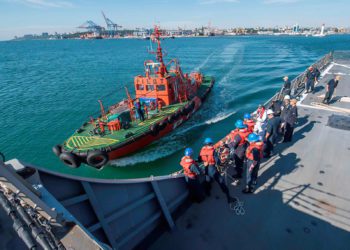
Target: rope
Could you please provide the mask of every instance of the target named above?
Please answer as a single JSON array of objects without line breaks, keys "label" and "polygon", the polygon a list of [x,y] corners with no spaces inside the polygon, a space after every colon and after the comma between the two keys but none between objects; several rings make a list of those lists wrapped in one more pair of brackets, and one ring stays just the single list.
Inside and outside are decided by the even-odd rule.
[{"label": "rope", "polygon": [[229,204],[230,209],[234,211],[236,215],[241,216],[245,215],[244,202],[239,200],[239,198],[237,197],[233,197],[237,200],[236,201]]}]

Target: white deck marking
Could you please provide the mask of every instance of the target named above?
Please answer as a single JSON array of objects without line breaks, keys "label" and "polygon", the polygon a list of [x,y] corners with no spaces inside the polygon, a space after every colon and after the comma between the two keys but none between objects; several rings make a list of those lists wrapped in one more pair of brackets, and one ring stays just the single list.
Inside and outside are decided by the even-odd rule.
[{"label": "white deck marking", "polygon": [[[333,61],[326,69],[327,70],[325,70],[321,73],[320,78],[321,79],[330,71],[335,64]],[[305,91],[302,95],[302,96],[298,102],[297,105],[301,105],[301,104],[305,98],[306,98],[308,94],[306,94]],[[318,86],[316,85],[320,82],[316,82],[315,86]]]},{"label": "white deck marking", "polygon": [[350,69],[350,65],[339,64],[337,63],[332,63],[335,65],[343,67]]}]

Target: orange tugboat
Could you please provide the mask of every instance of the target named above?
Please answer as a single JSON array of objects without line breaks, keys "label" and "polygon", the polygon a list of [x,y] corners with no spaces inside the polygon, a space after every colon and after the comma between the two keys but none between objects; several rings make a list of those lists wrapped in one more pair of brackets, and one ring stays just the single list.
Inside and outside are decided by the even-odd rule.
[{"label": "orange tugboat", "polygon": [[133,99],[126,88],[127,99],[109,107],[107,112],[100,101],[101,116],[96,119],[92,118],[81,127],[61,145],[54,146],[53,151],[60,159],[64,163],[70,167],[77,168],[83,163],[99,169],[112,160],[134,152],[146,146],[171,132],[192,116],[200,107],[210,91],[214,83],[214,77],[204,76],[197,71],[190,74],[184,74],[177,60],[173,59],[166,65],[163,60],[163,53],[161,45],[161,30],[156,26],[151,37],[152,41],[157,43],[157,50],[153,52],[156,56],[156,62],[149,60],[144,62],[145,76],[139,75],[134,78],[135,95]]}]

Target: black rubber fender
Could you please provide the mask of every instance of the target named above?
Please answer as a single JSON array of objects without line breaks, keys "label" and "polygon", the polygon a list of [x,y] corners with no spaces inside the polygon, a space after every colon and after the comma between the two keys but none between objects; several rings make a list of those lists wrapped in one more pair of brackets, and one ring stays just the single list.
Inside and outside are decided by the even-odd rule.
[{"label": "black rubber fender", "polygon": [[108,154],[106,152],[98,150],[94,150],[96,151],[92,151],[88,152],[86,160],[88,165],[99,169],[105,165],[106,165],[109,160]]},{"label": "black rubber fender", "polygon": [[174,115],[174,119],[176,120],[180,118],[181,114],[180,110],[179,112],[178,110]]},{"label": "black rubber fender", "polygon": [[180,109],[180,114],[182,115],[186,115],[185,112],[186,114],[185,107],[184,107]]},{"label": "black rubber fender", "polygon": [[190,106],[192,111],[195,107],[195,101],[191,101]]},{"label": "black rubber fender", "polygon": [[62,162],[72,168],[78,168],[81,164],[81,162],[79,158],[75,155],[71,153],[67,152],[62,152],[59,157]]},{"label": "black rubber fender", "polygon": [[163,128],[164,130],[167,125],[167,120],[163,120],[163,121],[159,123],[159,131],[163,130]]},{"label": "black rubber fender", "polygon": [[188,105],[187,104],[184,108],[183,114],[186,115],[188,115],[190,112],[190,106]]},{"label": "black rubber fender", "polygon": [[53,152],[58,158],[62,152],[62,146],[58,144],[59,145],[55,145],[52,149]]},{"label": "black rubber fender", "polygon": [[159,124],[157,123],[152,125],[151,125],[150,129],[153,136],[157,136],[159,132]]},{"label": "black rubber fender", "polygon": [[167,119],[168,123],[171,124],[176,120],[176,117],[175,116],[177,115],[173,114],[167,117]]}]

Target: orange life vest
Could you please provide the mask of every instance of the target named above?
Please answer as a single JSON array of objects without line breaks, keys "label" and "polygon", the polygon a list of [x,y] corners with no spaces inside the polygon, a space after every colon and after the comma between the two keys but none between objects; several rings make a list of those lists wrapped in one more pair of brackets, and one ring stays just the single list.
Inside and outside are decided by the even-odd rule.
[{"label": "orange life vest", "polygon": [[244,124],[246,124],[248,128],[247,129],[251,132],[253,132],[255,124],[254,120],[250,119],[247,120],[246,121],[245,119]]},{"label": "orange life vest", "polygon": [[251,142],[249,146],[246,151],[246,155],[247,159],[254,160],[253,154],[252,152],[254,148],[258,149],[260,153],[260,158],[263,158],[263,144],[264,146],[263,142]]},{"label": "orange life vest", "polygon": [[232,142],[234,139],[234,138],[238,132],[238,129],[234,129],[236,130],[233,130],[227,135],[226,140],[228,140],[228,142]]},{"label": "orange life vest", "polygon": [[180,165],[183,167],[184,171],[184,175],[188,177],[193,179],[194,178],[196,177],[196,173],[192,172],[190,169],[190,168],[192,164],[196,164],[194,160],[190,157],[188,156],[184,156],[181,160]]},{"label": "orange life vest", "polygon": [[236,136],[237,135],[239,135],[241,138],[241,140],[239,144],[237,145],[240,146],[241,146],[245,144],[246,142],[246,140],[248,136],[251,132],[246,128],[242,129],[236,129],[231,131],[231,132],[228,136],[229,141],[232,142]]},{"label": "orange life vest", "polygon": [[201,149],[200,154],[200,156],[203,162],[208,163],[210,165],[215,165],[215,160],[214,156],[215,148],[212,146],[205,146]]}]

